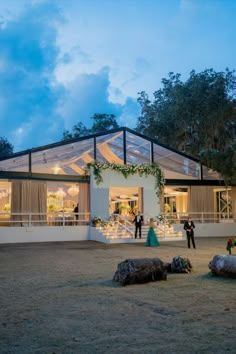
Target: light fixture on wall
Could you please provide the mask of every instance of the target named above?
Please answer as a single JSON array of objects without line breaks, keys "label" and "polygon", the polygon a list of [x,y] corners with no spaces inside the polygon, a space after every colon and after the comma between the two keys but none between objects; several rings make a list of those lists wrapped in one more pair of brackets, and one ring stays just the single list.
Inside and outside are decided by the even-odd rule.
[{"label": "light fixture on wall", "polygon": [[79,192],[79,186],[77,185],[72,185],[68,190],[68,194],[73,197],[77,196]]}]

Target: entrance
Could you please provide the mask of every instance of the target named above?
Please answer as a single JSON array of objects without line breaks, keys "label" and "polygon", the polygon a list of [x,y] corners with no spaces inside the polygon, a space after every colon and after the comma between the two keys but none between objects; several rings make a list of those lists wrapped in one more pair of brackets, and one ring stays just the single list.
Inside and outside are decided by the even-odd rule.
[{"label": "entrance", "polygon": [[111,187],[109,190],[109,211],[110,215],[120,215],[125,218],[132,221],[134,216],[139,209],[143,214],[143,188],[137,187]]}]

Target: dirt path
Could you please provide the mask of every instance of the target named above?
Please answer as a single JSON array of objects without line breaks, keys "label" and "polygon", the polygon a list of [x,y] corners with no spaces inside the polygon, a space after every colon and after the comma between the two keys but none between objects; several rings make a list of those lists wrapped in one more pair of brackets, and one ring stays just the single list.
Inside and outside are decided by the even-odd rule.
[{"label": "dirt path", "polygon": [[[197,250],[187,249],[185,241],[171,242],[162,242],[160,248],[146,248],[144,244],[130,245],[106,245],[93,242],[74,242],[7,245],[0,245],[0,353],[22,354],[35,353],[51,354],[88,353],[159,353],[163,354],[186,353],[207,353],[211,354],[236,353],[236,280],[216,277],[209,273],[208,264],[215,254],[225,254],[226,237],[212,239],[197,239]],[[122,287],[111,280],[119,262],[127,258],[150,257],[157,257],[166,262],[170,262],[175,255],[189,258],[194,268],[193,274],[169,274],[167,281]]]}]

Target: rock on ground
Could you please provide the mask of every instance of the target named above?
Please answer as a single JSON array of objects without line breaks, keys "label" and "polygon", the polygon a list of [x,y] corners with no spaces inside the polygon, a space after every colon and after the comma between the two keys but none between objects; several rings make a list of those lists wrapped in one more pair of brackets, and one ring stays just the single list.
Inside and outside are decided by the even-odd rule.
[{"label": "rock on ground", "polygon": [[236,278],[236,256],[228,255],[215,255],[212,260],[209,264],[209,268],[213,274],[225,277]]},{"label": "rock on ground", "polygon": [[138,259],[128,259],[118,264],[118,268],[113,277],[113,280],[118,282],[122,285],[127,285],[141,283],[145,283],[153,281],[162,280],[167,280],[167,271],[165,263],[158,258],[151,258],[153,259],[145,258],[140,258]]}]

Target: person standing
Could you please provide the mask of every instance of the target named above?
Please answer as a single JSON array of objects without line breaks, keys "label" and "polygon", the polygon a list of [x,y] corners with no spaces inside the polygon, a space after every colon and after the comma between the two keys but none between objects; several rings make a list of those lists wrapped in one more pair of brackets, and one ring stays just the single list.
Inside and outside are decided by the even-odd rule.
[{"label": "person standing", "polygon": [[78,220],[79,207],[79,205],[77,202],[77,204],[74,208],[73,213],[75,214],[76,224]]},{"label": "person standing", "polygon": [[147,236],[146,242],[146,246],[152,247],[156,247],[160,245],[155,231],[154,229],[156,225],[155,224],[154,218],[153,220],[151,217],[150,222],[150,226]]},{"label": "person standing", "polygon": [[135,238],[137,238],[137,235],[139,231],[139,237],[141,240],[141,231],[143,223],[144,219],[143,221],[143,216],[142,216],[140,211],[139,210],[133,221],[134,224],[135,222]]},{"label": "person standing", "polygon": [[188,248],[191,248],[190,244],[190,240],[194,249],[196,248],[194,236],[194,231],[195,225],[190,216],[187,218],[189,219],[184,222],[184,230],[186,231],[187,241]]}]

